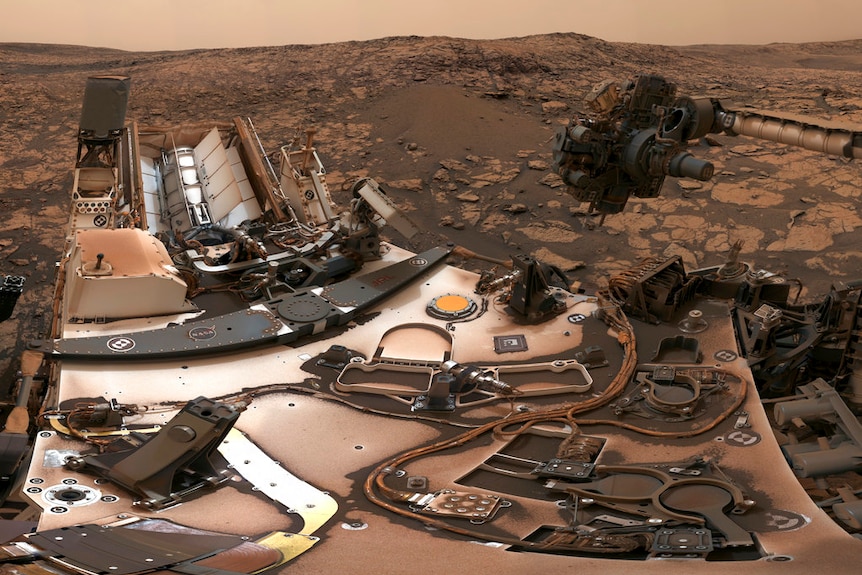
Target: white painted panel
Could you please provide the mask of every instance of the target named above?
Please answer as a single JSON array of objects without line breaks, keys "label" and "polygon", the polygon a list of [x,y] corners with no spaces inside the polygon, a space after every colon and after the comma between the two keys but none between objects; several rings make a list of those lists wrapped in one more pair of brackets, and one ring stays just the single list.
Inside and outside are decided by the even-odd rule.
[{"label": "white painted panel", "polygon": [[220,148],[224,150],[219,133],[217,128],[213,128],[198,144],[194,149],[196,158],[199,163],[204,163],[209,156],[215,151]]},{"label": "white painted panel", "polygon": [[225,227],[231,228],[241,223],[246,220],[259,218],[262,213],[257,203],[256,199],[251,199],[243,202],[234,208],[221,224]]},{"label": "white painted panel", "polygon": [[209,206],[211,216],[214,221],[222,220],[238,205],[242,202],[242,197],[235,177],[228,158],[227,152],[218,136],[218,132],[214,129],[195,148],[196,156],[201,165],[201,170],[204,180],[204,196]]},{"label": "white painted panel", "polygon": [[238,182],[239,189],[243,200],[244,201],[255,198],[255,195],[252,186],[248,180],[243,180]]},{"label": "white painted panel", "polygon": [[157,195],[153,193],[145,191],[143,195],[144,200],[145,208],[147,212],[152,212],[156,213],[160,212],[159,200]]}]

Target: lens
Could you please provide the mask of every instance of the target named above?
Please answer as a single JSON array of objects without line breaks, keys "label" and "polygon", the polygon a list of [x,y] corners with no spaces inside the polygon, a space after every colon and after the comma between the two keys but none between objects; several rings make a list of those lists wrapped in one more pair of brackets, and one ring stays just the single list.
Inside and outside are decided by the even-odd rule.
[{"label": "lens", "polygon": [[687,152],[682,152],[671,158],[668,167],[668,174],[674,177],[686,177],[702,181],[707,181],[711,179],[714,173],[714,168],[713,164],[707,161],[696,158]]}]

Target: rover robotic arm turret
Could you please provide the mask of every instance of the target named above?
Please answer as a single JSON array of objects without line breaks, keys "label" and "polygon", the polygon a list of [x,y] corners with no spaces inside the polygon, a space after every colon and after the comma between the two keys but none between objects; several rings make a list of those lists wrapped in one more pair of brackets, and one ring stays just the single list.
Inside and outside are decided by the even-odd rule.
[{"label": "rover robotic arm turret", "polygon": [[666,176],[691,178],[706,181],[712,178],[715,169],[710,162],[696,158],[687,151],[688,142],[712,133],[738,134],[800,147],[810,150],[848,158],[862,158],[862,128],[852,129],[845,125],[812,122],[804,117],[745,109],[727,111],[717,99],[677,96],[675,85],[656,75],[642,75],[622,84],[609,80],[597,85],[585,99],[586,110],[576,115],[567,127],[558,133],[554,145],[554,166],[575,198],[590,203],[590,210],[606,215],[620,212],[631,195],[642,198],[658,198]]}]

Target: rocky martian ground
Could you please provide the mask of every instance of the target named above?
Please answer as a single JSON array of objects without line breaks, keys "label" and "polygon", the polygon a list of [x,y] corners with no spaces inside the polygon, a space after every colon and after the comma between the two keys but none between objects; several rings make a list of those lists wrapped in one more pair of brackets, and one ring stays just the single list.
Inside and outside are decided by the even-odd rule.
[{"label": "rocky martian ground", "polygon": [[14,383],[18,354],[26,340],[45,335],[49,327],[52,285],[66,225],[81,103],[86,77],[95,74],[123,74],[133,78],[128,117],[144,125],[170,125],[188,121],[251,117],[268,152],[312,129],[336,202],[345,202],[349,184],[358,176],[374,176],[424,230],[409,243],[392,231],[393,242],[418,250],[449,241],[500,259],[522,251],[559,266],[590,290],[605,285],[607,277],[647,256],[681,254],[689,269],[719,264],[733,241],[744,240],[742,257],[756,266],[803,280],[803,299],[828,291],[830,283],[862,277],[860,196],[862,192],[860,164],[772,143],[721,135],[693,147],[692,153],[716,164],[716,176],[708,183],[668,180],[659,199],[630,201],[624,213],[608,217],[602,225],[568,194],[550,166],[552,137],[569,119],[593,84],[607,78],[624,79],[639,73],[659,73],[678,84],[679,93],[715,97],[722,100],[851,124],[862,130],[862,40],[836,43],[674,47],[606,42],[574,33],[481,41],[436,37],[404,37],[322,45],[166,52],[134,52],[56,45],[0,44],[0,273],[26,276],[25,290],[12,317],[0,325],[0,390]]}]

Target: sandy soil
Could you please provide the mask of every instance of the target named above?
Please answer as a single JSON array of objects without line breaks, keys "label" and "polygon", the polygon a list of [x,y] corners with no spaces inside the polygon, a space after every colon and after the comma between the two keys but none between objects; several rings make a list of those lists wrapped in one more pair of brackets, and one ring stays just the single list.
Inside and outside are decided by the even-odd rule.
[{"label": "sandy soil", "polygon": [[125,74],[133,77],[129,116],[144,124],[167,124],[204,119],[227,120],[237,115],[251,117],[269,151],[312,128],[337,201],[348,200],[345,189],[356,176],[373,176],[422,226],[423,232],[409,244],[392,231],[391,240],[417,250],[449,241],[501,259],[521,250],[560,266],[591,289],[604,284],[607,276],[647,256],[681,254],[689,268],[716,265],[734,240],[745,239],[744,257],[755,265],[804,280],[806,298],[829,289],[830,283],[862,277],[859,207],[862,179],[858,164],[768,143],[718,135],[715,146],[701,144],[692,153],[716,163],[717,175],[710,183],[668,181],[659,200],[630,201],[625,213],[609,217],[602,226],[569,196],[549,168],[551,140],[593,84],[608,77],[623,79],[638,73],[659,73],[678,83],[681,92],[862,125],[862,41],[794,45],[669,47],[610,43],[572,33],[490,41],[414,37],[311,46],[143,53],[65,46],[0,44],[0,203],[5,217],[0,222],[0,272],[27,276],[26,290],[13,317],[0,325],[0,395],[13,381],[22,342],[43,335],[49,327],[51,286],[66,219],[80,105],[88,74]]}]

